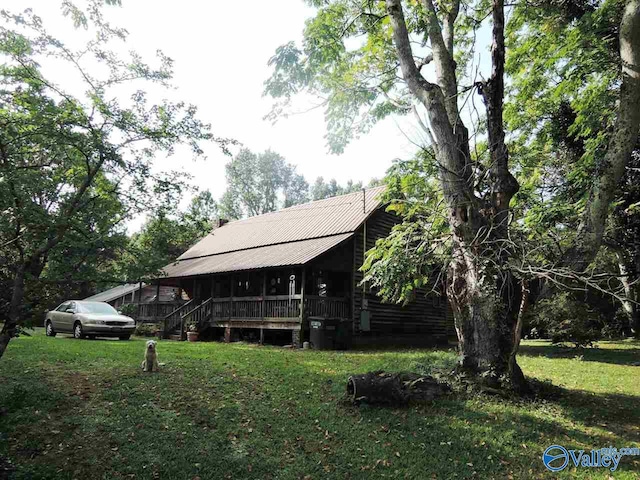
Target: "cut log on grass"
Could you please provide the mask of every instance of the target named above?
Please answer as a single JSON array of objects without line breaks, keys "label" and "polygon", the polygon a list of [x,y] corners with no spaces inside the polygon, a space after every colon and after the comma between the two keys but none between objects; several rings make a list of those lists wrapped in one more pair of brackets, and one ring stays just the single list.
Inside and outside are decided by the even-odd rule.
[{"label": "cut log on grass", "polygon": [[429,376],[423,376],[409,372],[401,372],[393,373],[381,371],[377,371],[359,375],[349,376],[347,383],[347,394],[352,403],[357,404],[362,403],[395,406],[405,405],[415,402],[427,402],[449,392],[450,388],[446,385]]}]

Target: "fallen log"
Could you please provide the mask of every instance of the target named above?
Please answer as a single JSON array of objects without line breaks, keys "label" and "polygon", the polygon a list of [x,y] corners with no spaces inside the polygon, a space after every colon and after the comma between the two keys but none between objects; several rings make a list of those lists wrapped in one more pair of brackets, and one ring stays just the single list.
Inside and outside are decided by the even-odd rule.
[{"label": "fallen log", "polygon": [[448,385],[444,384],[429,376],[423,376],[409,372],[401,372],[393,373],[381,371],[377,371],[359,375],[353,375],[348,378],[346,387],[349,400],[355,404],[365,403],[392,406],[400,406],[415,402],[428,402],[451,391]]}]

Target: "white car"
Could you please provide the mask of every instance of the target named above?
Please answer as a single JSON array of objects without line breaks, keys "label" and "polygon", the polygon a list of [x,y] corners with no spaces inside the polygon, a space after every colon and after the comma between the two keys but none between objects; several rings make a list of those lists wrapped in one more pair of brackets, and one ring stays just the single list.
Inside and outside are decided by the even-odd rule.
[{"label": "white car", "polygon": [[94,338],[98,336],[105,337],[117,337],[123,340],[128,340],[135,329],[135,322],[132,318],[119,314],[112,306],[105,302],[83,301],[68,301],[63,303],[54,310],[47,312],[44,324],[47,336],[54,336],[58,333],[71,333],[75,338],[80,339],[85,337]]}]

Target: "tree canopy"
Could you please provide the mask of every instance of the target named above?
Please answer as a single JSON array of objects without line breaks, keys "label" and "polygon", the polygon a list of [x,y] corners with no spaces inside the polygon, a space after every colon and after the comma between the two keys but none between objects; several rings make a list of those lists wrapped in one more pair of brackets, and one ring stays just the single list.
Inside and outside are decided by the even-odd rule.
[{"label": "tree canopy", "polygon": [[[13,335],[22,316],[24,294],[41,276],[49,261],[83,237],[89,248],[98,249],[102,240],[116,233],[122,218],[154,206],[183,183],[176,174],[154,174],[152,168],[154,157],[160,152],[171,154],[178,145],[186,145],[196,157],[202,155],[201,141],[215,141],[226,152],[231,140],[213,137],[209,126],[197,119],[195,106],[180,103],[150,101],[143,87],[145,83],[168,86],[172,76],[172,60],[159,52],[155,63],[146,63],[136,52],[123,59],[116,51],[115,45],[126,41],[127,32],[109,24],[102,15],[102,1],[89,1],[81,7],[65,1],[63,10],[75,27],[89,29],[95,36],[82,47],[75,49],[49,34],[40,18],[30,10],[15,15],[2,10],[0,32],[0,149],[0,257],[5,259],[1,269],[3,283],[11,285],[11,295],[0,340],[0,356]],[[84,94],[78,95],[45,76],[39,62],[43,57],[54,63],[59,71],[82,82]],[[102,216],[109,211],[115,214],[110,220]]]}]

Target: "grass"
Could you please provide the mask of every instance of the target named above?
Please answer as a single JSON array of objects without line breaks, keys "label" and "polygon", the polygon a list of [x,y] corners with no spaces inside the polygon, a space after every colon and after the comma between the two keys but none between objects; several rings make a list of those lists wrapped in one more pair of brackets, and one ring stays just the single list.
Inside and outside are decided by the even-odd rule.
[{"label": "grass", "polygon": [[450,350],[423,350],[331,352],[301,351],[241,344],[159,342],[159,357],[166,365],[159,374],[144,374],[139,368],[145,339],[80,341],[63,336],[48,339],[39,328],[33,336],[15,339],[0,362],[0,455],[15,464],[14,478],[168,478],[172,479],[223,478],[289,479],[360,478],[551,478],[639,478],[640,457],[624,457],[614,474],[605,469],[569,468],[557,475],[546,471],[541,460],[542,451],[552,443],[580,449],[637,446],[640,441],[640,367],[631,364],[640,360],[640,344],[632,342],[601,342],[598,349],[580,352],[555,347],[543,342],[526,342],[519,360],[526,375],[566,387],[558,400],[512,401],[484,396],[444,398],[430,405],[400,409],[346,406],[341,400],[347,374],[375,370],[414,370],[453,362],[456,354]]}]

